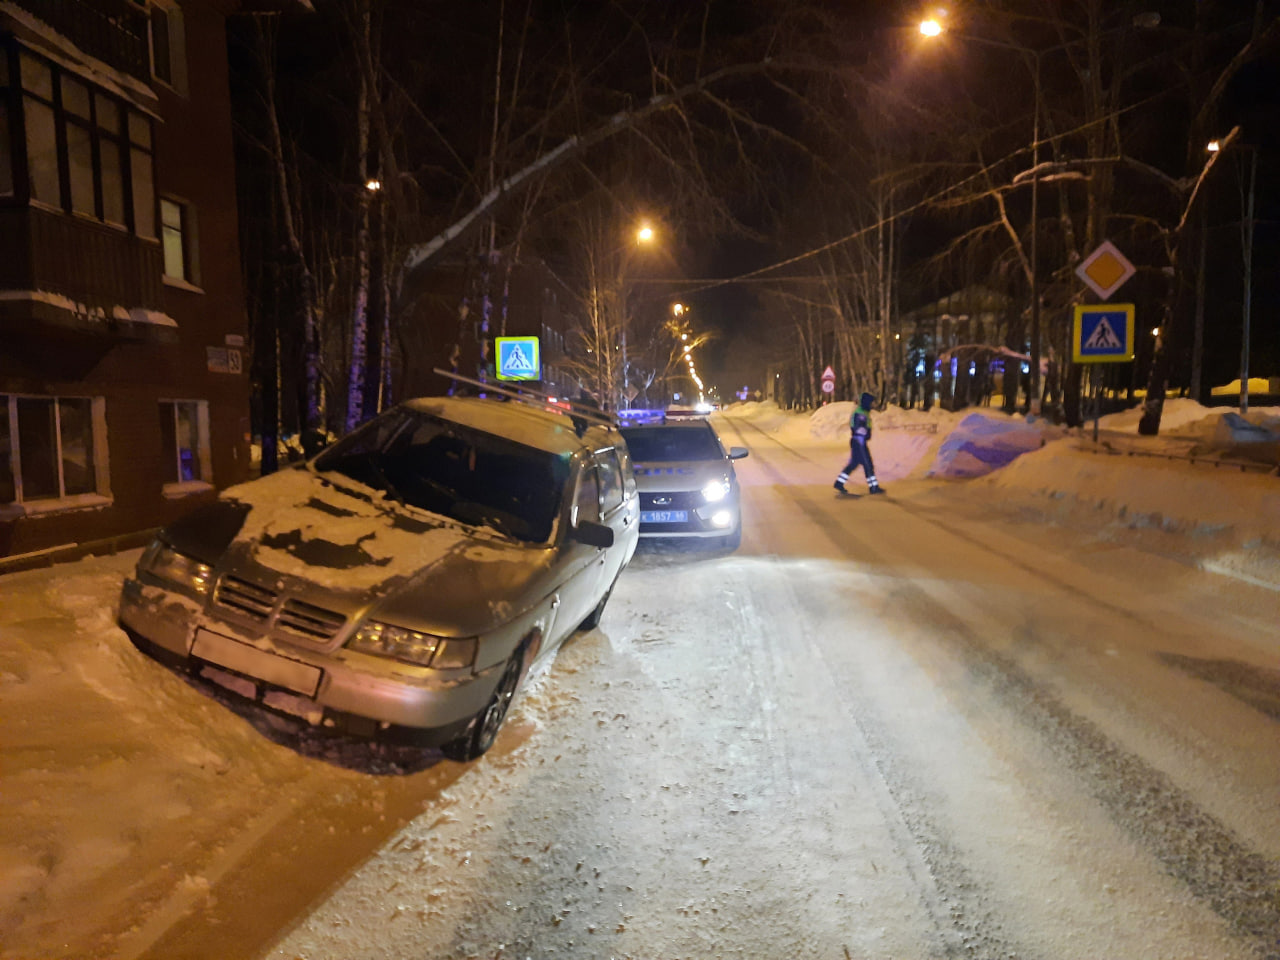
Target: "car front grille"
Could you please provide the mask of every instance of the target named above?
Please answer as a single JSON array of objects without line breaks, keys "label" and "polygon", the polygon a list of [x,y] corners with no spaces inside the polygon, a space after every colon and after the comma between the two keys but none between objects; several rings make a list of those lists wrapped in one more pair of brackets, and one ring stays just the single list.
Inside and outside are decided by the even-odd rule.
[{"label": "car front grille", "polygon": [[666,510],[681,509],[690,510],[704,505],[704,499],[699,491],[683,491],[667,493],[657,493],[641,492],[641,510]]},{"label": "car front grille", "polygon": [[215,604],[242,614],[260,622],[266,621],[274,608],[278,596],[276,592],[233,576],[223,576],[219,581],[215,594]]},{"label": "car front grille", "polygon": [[219,579],[214,598],[215,606],[246,617],[269,628],[273,626],[287,633],[313,640],[327,640],[337,635],[347,620],[343,614],[296,599],[286,599],[272,620],[280,596],[278,592],[243,579],[227,575]]},{"label": "car front grille", "polygon": [[285,602],[276,620],[277,626],[286,631],[314,639],[330,639],[341,629],[345,622],[345,617],[338,613],[301,601],[290,599]]}]

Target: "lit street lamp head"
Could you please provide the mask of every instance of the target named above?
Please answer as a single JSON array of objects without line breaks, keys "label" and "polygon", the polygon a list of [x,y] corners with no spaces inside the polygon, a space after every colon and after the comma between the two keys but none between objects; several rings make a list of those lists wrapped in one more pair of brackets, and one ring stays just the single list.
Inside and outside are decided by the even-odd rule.
[{"label": "lit street lamp head", "polygon": [[652,241],[655,235],[652,227],[646,224],[637,229],[636,236],[637,242],[642,243],[648,243]]},{"label": "lit street lamp head", "polygon": [[927,37],[938,37],[943,31],[942,25],[938,20],[930,18],[922,21],[919,26],[920,33]]}]

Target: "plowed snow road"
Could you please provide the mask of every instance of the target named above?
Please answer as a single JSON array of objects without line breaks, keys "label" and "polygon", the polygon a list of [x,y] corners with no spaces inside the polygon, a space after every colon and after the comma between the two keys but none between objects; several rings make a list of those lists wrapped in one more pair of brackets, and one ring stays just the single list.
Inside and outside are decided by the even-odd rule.
[{"label": "plowed snow road", "polygon": [[742,425],[725,422],[726,439],[753,449],[739,465],[748,519],[743,547],[735,555],[645,544],[620,584],[600,630],[578,636],[531,695],[494,755],[466,770],[380,851],[330,890],[268,955],[288,958],[621,957],[644,958],[1280,958],[1280,639],[1271,596],[1087,534],[1006,522],[964,492],[897,484],[887,499],[838,500],[828,486],[833,469]]}]

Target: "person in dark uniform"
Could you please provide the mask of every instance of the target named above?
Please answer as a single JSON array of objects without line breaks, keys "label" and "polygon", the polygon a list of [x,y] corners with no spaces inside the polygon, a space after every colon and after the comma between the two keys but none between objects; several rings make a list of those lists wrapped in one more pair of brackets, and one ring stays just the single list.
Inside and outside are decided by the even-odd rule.
[{"label": "person in dark uniform", "polygon": [[842,493],[846,492],[845,484],[856,467],[862,466],[870,494],[884,493],[877,480],[868,444],[872,433],[869,412],[875,401],[875,396],[868,392],[863,392],[860,397],[859,404],[855,409],[850,420],[851,436],[850,444],[851,450],[850,459],[833,484],[834,488]]}]

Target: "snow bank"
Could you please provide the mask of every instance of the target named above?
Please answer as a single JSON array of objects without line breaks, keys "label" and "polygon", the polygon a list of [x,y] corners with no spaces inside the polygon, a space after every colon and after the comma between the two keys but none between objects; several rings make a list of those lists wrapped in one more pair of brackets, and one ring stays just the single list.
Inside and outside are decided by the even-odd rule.
[{"label": "snow bank", "polygon": [[939,448],[933,467],[928,471],[927,476],[957,478],[981,476],[1007,465],[1024,453],[1042,447],[1046,441],[1046,435],[1054,431],[1044,421],[1032,418],[996,417],[981,413],[972,413],[962,419],[950,432]]}]

